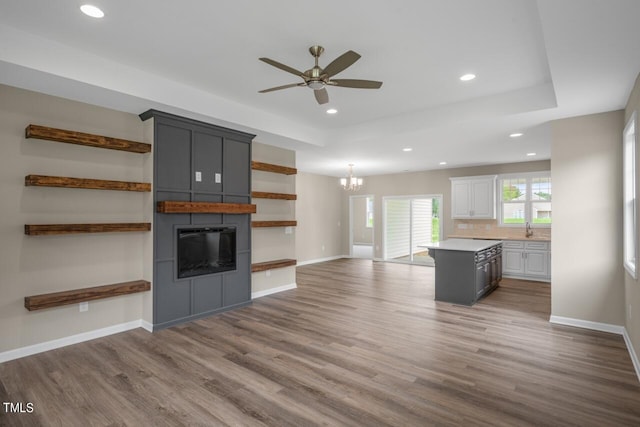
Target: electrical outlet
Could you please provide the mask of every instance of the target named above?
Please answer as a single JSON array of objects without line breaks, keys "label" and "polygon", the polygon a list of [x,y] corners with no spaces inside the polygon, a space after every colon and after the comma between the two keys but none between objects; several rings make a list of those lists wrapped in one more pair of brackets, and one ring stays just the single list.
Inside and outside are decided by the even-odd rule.
[{"label": "electrical outlet", "polygon": [[196,171],[195,174],[195,181],[197,182],[201,182],[202,180],[202,172],[200,171]]},{"label": "electrical outlet", "polygon": [[221,174],[219,173],[215,173],[214,177],[215,183],[219,184],[219,182],[220,184],[222,180],[221,178]]},{"label": "electrical outlet", "polygon": [[266,270],[265,275],[267,276],[265,277],[270,277],[271,275],[271,270]]},{"label": "electrical outlet", "polygon": [[467,224],[461,223],[462,224],[458,224],[458,229],[466,229],[468,228]]},{"label": "electrical outlet", "polygon": [[89,303],[87,302],[82,302],[80,303],[79,304],[79,312],[87,312],[89,309]]},{"label": "electrical outlet", "polygon": [[293,228],[289,226],[290,227],[285,227],[285,234],[292,234],[293,230]]},{"label": "electrical outlet", "polygon": [[325,245],[321,245],[323,246],[321,248],[323,253],[325,250]]}]

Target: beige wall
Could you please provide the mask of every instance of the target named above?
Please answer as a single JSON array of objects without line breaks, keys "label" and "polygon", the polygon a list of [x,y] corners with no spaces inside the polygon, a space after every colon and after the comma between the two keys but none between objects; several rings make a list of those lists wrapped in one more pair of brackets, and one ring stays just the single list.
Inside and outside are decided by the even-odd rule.
[{"label": "beige wall", "polygon": [[[625,304],[624,309],[626,316],[626,321],[625,325],[636,354],[640,356],[640,281],[630,276],[625,269]],[[640,116],[640,76],[639,74],[625,110],[625,124],[635,110]],[[636,165],[640,166],[640,148],[636,146]],[[636,123],[636,141],[640,140],[640,131],[638,128],[638,123]],[[636,183],[636,189],[640,189],[640,178]],[[636,224],[640,224],[640,212],[638,212],[639,216],[636,220]],[[619,245],[622,246],[622,241]]]},{"label": "beige wall", "polygon": [[[411,195],[443,195],[443,202],[441,209],[441,216],[443,223],[444,237],[454,232],[454,223],[451,217],[451,186],[449,178],[454,177],[487,175],[508,173],[541,171],[550,170],[550,161],[535,161],[530,162],[463,168],[446,169],[440,170],[365,177],[363,188],[354,194],[370,194],[374,196],[374,257],[380,260],[383,256],[382,198],[386,196]],[[342,223],[349,225],[348,197],[355,193],[348,193],[341,190],[343,194]],[[343,252],[348,254],[348,229],[345,229],[341,239]],[[336,183],[338,178],[332,178]]]},{"label": "beige wall", "polygon": [[[296,259],[296,241],[297,227],[284,228],[280,227],[273,228],[252,228],[252,263],[283,259]],[[296,179],[294,175],[286,175],[261,171],[252,171],[252,191],[296,194]],[[257,213],[252,215],[252,220],[292,220],[296,218],[296,204],[300,201],[275,200],[254,198],[251,202],[257,205]],[[295,267],[287,267],[263,272],[252,273],[252,293],[264,292],[272,289],[295,284]],[[252,160],[267,163],[290,167],[295,167],[295,151],[288,150],[255,142],[252,145]],[[291,235],[285,232],[291,230]]]},{"label": "beige wall", "polygon": [[559,120],[552,123],[552,163],[553,195],[552,284],[552,315],[574,319],[616,325],[624,325],[624,281],[622,261],[622,173],[622,147],[623,111],[605,113]]},{"label": "beige wall", "polygon": [[56,236],[24,236],[24,224],[115,222],[151,222],[151,193],[32,187],[24,187],[24,176],[30,174],[54,175],[119,180],[142,181],[145,177],[145,164],[151,156],[24,138],[25,126],[35,124],[142,141],[144,137],[144,125],[137,116],[0,85],[0,192],[2,198],[0,212],[0,352],[11,350],[141,319],[143,315],[143,299],[148,297],[138,294],[90,302],[88,311],[79,313],[78,304],[30,312],[23,307],[25,296],[146,278],[150,279],[150,266],[144,266],[145,249],[149,244],[151,233],[114,233]]},{"label": "beige wall", "polygon": [[342,235],[348,233],[348,216],[346,222],[341,217],[344,201],[342,192],[340,188],[338,178],[299,172],[296,178],[296,187],[298,192],[297,209],[297,217],[298,225],[296,229],[296,256],[299,263],[337,257],[348,254],[347,245],[342,245]]}]

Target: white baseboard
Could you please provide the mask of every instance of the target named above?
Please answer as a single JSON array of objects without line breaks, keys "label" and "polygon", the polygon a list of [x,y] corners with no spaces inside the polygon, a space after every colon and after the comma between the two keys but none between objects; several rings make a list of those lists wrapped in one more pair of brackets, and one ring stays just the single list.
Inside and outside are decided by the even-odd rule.
[{"label": "white baseboard", "polygon": [[502,278],[508,278],[521,280],[530,281],[549,283],[551,282],[551,278],[543,278],[532,276],[513,275],[511,274],[503,274]]},{"label": "white baseboard", "polygon": [[635,351],[630,338],[626,329],[625,327],[624,330],[623,336],[629,352],[631,359],[633,363],[636,374],[640,382],[640,361]]},{"label": "white baseboard", "polygon": [[334,256],[325,258],[321,258],[317,259],[309,260],[297,263],[297,266],[302,266],[306,265],[319,263],[328,261],[337,260],[335,259],[349,258],[349,256],[347,255],[337,255],[339,256]]},{"label": "white baseboard", "polygon": [[[54,340],[36,344],[0,353],[0,363],[32,355],[78,343],[134,329],[140,327],[151,331],[153,326],[140,319],[132,321],[128,322],[78,334]],[[147,326],[151,326],[150,330]]]},{"label": "white baseboard", "polygon": [[570,326],[599,331],[623,335],[624,331],[624,327],[622,326],[603,323],[589,321],[552,315],[549,320],[551,324],[552,323],[561,325]]},{"label": "white baseboard", "polygon": [[292,284],[285,285],[261,291],[253,292],[252,295],[252,299],[256,299],[265,296],[297,288],[297,284],[296,283],[292,283]]},{"label": "white baseboard", "polygon": [[638,358],[626,329],[624,326],[615,325],[569,318],[558,316],[550,316],[550,323],[561,325],[570,326],[617,334],[623,336],[624,340],[635,370],[638,379],[640,382],[640,361]]},{"label": "white baseboard", "polygon": [[153,332],[153,324],[148,322],[144,320],[140,320],[141,323],[141,327],[149,332]]}]

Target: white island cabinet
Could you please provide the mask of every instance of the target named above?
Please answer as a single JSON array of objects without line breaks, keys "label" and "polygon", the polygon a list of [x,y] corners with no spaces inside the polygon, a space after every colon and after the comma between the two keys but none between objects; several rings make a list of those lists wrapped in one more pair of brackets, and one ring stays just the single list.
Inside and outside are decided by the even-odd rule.
[{"label": "white island cabinet", "polygon": [[462,177],[450,178],[451,182],[451,194],[452,206],[451,210],[453,219],[496,219],[496,175],[490,175],[488,176]]}]

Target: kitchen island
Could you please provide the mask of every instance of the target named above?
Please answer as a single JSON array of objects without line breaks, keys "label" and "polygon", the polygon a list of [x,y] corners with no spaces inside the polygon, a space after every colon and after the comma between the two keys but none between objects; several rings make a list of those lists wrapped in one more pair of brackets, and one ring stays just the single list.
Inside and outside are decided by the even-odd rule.
[{"label": "kitchen island", "polygon": [[466,305],[472,305],[497,287],[502,277],[502,241],[490,240],[450,239],[424,246],[429,250],[430,255],[435,261],[435,300]]}]

